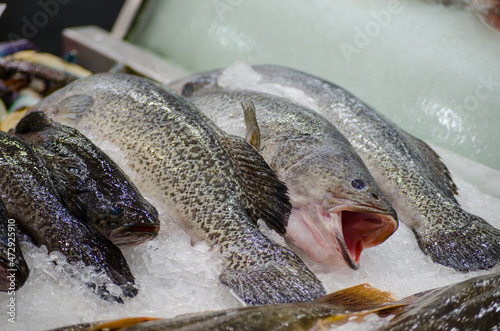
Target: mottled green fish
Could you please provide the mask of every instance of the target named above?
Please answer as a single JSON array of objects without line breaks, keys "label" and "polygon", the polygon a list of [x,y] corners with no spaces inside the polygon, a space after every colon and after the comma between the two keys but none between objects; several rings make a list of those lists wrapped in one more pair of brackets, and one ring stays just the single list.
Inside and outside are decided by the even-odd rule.
[{"label": "mottled green fish", "polygon": [[115,244],[129,245],[138,244],[157,236],[160,224],[157,211],[140,193],[132,182],[112,160],[88,139],[75,129],[50,120],[46,115],[40,112],[33,112],[24,117],[16,126],[14,134],[37,145],[52,153],[65,157],[77,158],[86,165],[85,189],[74,194],[66,195],[62,197],[69,211],[93,227]]},{"label": "mottled green fish", "polygon": [[90,77],[79,80],[57,91],[36,105],[33,111],[42,111],[55,120],[74,127],[85,135],[95,137],[101,141],[108,141],[118,146],[128,159],[128,166],[137,173],[138,183],[147,189],[156,199],[165,203],[169,216],[183,226],[191,235],[205,239],[220,252],[224,267],[219,279],[248,304],[262,304],[313,300],[325,294],[322,284],[294,253],[273,243],[258,230],[256,223],[259,218],[275,224],[276,228],[283,228],[291,207],[286,194],[286,187],[279,180],[257,151],[241,138],[228,135],[219,130],[215,130],[213,123],[186,99],[176,93],[146,79],[126,74],[97,74]]},{"label": "mottled green fish", "polygon": [[30,272],[20,247],[17,234],[17,225],[14,219],[9,218],[3,201],[0,198],[0,291],[12,293],[23,285],[27,279]]},{"label": "mottled green fish", "polygon": [[457,190],[448,170],[439,157],[426,143],[410,135],[347,91],[328,81],[303,72],[283,67],[270,65],[248,67],[238,74],[238,82],[234,83],[234,78],[230,78],[231,72],[220,70],[198,74],[175,83],[174,87],[187,95],[202,88],[206,89],[229,88],[232,83],[241,88],[256,90],[266,90],[273,94],[289,97],[293,95],[302,102],[308,105],[331,121],[350,142],[363,160],[384,194],[395,208],[400,219],[414,232],[421,250],[432,258],[434,262],[462,271],[492,268],[500,259],[500,231],[481,218],[464,211],[455,199]]},{"label": "mottled green fish", "polygon": [[[80,179],[73,175],[71,169],[81,167],[80,163],[74,163],[73,159],[62,158],[43,151],[31,144],[23,141],[19,138],[4,132],[0,132],[0,197],[4,202],[9,216],[16,220],[22,229],[39,245],[45,245],[49,252],[58,251],[64,254],[70,263],[82,262],[86,265],[93,267],[96,271],[105,273],[116,284],[120,286],[124,296],[132,297],[136,295],[137,289],[134,284],[134,278],[121,251],[108,240],[86,226],[67,211],[59,197],[65,194],[69,194],[62,182],[68,182],[73,183],[72,187],[78,190]],[[104,299],[122,301],[121,297],[115,297],[108,292],[105,286],[98,285],[97,291]],[[79,169],[79,173],[83,175],[84,171]]]},{"label": "mottled green fish", "polygon": [[[383,242],[396,230],[398,225],[396,213],[391,205],[383,195],[365,165],[346,138],[325,118],[311,110],[286,99],[263,93],[241,90],[218,90],[216,91],[195,93],[189,97],[194,104],[218,125],[229,133],[252,139],[260,150],[263,157],[287,186],[293,208],[286,229],[285,237],[289,239],[316,261],[329,264],[345,263],[354,269],[358,268],[360,255],[363,249],[375,246]],[[245,105],[246,117],[242,109],[242,101]],[[260,138],[252,138],[255,132]],[[234,119],[228,123],[228,118]]]}]

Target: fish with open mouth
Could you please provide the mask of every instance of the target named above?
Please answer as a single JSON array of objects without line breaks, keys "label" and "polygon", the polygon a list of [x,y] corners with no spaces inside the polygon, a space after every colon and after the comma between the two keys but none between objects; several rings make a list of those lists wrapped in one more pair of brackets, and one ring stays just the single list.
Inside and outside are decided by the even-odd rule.
[{"label": "fish with open mouth", "polygon": [[181,225],[191,236],[204,239],[215,247],[222,257],[222,271],[218,279],[244,301],[251,305],[312,300],[326,294],[323,285],[299,258],[293,252],[272,242],[260,232],[256,224],[258,219],[266,219],[278,228],[283,228],[291,207],[286,192],[286,187],[276,176],[257,151],[242,138],[228,135],[213,129],[213,123],[185,98],[170,90],[149,80],[131,75],[105,73],[78,80],[43,99],[31,110],[42,111],[54,120],[78,129],[82,134],[115,144],[128,157],[130,170],[137,172],[137,183],[146,187],[156,199],[163,202],[170,217]]},{"label": "fish with open mouth", "polygon": [[6,208],[2,200],[0,198],[0,291],[13,291],[19,289],[24,284],[28,277],[30,272],[29,268],[25,260],[19,244],[17,233],[17,225],[14,219],[9,218]]},{"label": "fish with open mouth", "polygon": [[381,190],[394,207],[400,220],[414,232],[421,250],[435,262],[461,271],[489,269],[500,261],[500,230],[495,228],[481,218],[462,209],[455,197],[457,189],[446,166],[442,163],[438,155],[423,141],[409,134],[346,90],[324,79],[296,70],[280,66],[266,65],[248,66],[241,63],[224,70],[218,70],[196,74],[173,83],[171,87],[188,95],[194,91],[202,89],[209,90],[224,88],[236,88],[263,91],[276,95],[290,98],[317,111],[334,124],[337,128],[349,141],[367,166]]},{"label": "fish with open mouth", "polygon": [[[61,183],[66,182],[72,183],[71,187],[77,190],[83,187],[80,178],[72,174],[71,168],[78,168],[83,166],[73,159],[62,158],[39,149],[33,145],[5,132],[0,132],[0,197],[4,202],[9,216],[17,221],[21,229],[25,232],[39,245],[45,245],[49,252],[58,251],[64,254],[70,263],[76,263],[80,261],[96,270],[109,276],[110,280],[119,286],[124,296],[133,297],[137,294],[137,289],[134,284],[134,278],[124,257],[119,249],[108,240],[84,224],[67,211],[59,197],[65,194],[70,194]],[[108,300],[122,302],[122,297],[113,295],[107,290],[105,285],[89,283],[101,297]],[[80,168],[77,173],[85,174]]]},{"label": "fish with open mouth", "polygon": [[[288,187],[292,210],[284,235],[315,261],[331,265],[345,263],[355,270],[359,267],[359,261],[362,250],[379,244],[386,240],[398,227],[396,212],[381,192],[368,170],[349,142],[330,122],[314,111],[285,99],[264,93],[241,90],[219,90],[207,92],[193,90],[189,98],[193,103],[219,126],[232,134],[247,137],[277,174]],[[224,126],[228,118],[232,118],[231,125]]]},{"label": "fish with open mouth", "polygon": [[115,244],[128,245],[135,245],[156,237],[160,224],[157,211],[141,194],[125,173],[103,152],[77,130],[51,120],[44,114],[40,112],[33,112],[22,118],[17,125],[13,133],[17,136],[29,141],[42,148],[54,154],[64,157],[77,158],[86,165],[85,188],[75,194],[62,196],[63,200],[69,211],[97,230]]}]

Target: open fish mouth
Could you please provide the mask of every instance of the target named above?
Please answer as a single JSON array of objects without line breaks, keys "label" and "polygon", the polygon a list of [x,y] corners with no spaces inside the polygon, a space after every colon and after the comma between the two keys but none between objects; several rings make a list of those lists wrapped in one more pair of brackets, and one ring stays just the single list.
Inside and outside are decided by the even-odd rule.
[{"label": "open fish mouth", "polygon": [[131,246],[138,245],[144,242],[152,239],[156,237],[158,233],[160,227],[153,225],[134,225],[132,226],[126,226],[116,229],[109,231],[105,230],[105,235],[116,245]]},{"label": "open fish mouth", "polygon": [[364,249],[378,245],[385,241],[388,237],[394,233],[398,226],[397,218],[394,211],[386,211],[371,207],[357,206],[338,206],[333,210],[326,212],[319,205],[310,205],[303,208],[293,208],[288,224],[286,236],[297,246],[303,250],[310,258],[317,262],[333,265],[344,263],[348,265],[353,269],[358,269],[361,254]]}]

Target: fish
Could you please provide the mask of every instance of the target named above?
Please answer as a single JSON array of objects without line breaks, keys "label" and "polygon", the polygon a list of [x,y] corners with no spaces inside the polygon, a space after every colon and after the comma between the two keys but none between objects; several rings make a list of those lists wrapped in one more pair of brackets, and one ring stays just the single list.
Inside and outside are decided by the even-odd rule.
[{"label": "fish", "polygon": [[404,330],[497,330],[500,323],[499,311],[500,307],[500,273],[493,273],[487,275],[479,276],[451,285],[419,293],[401,300],[406,302],[389,323],[380,329],[382,331],[389,330],[393,331]]},{"label": "fish", "polygon": [[74,195],[61,196],[69,212],[83,220],[116,245],[136,245],[156,237],[160,226],[157,210],[145,199],[127,175],[108,156],[77,130],[51,120],[44,114],[40,112],[31,112],[20,120],[15,129],[13,134],[59,156],[78,159],[86,165],[85,188]]},{"label": "fish", "polygon": [[8,217],[6,208],[2,200],[0,198],[0,291],[12,293],[22,287],[28,278],[30,273],[30,270],[23,255],[21,248],[19,244],[19,239],[17,234],[18,228],[14,219]]},{"label": "fish", "polygon": [[[170,87],[187,95],[202,89],[206,91],[230,87],[230,81],[239,88],[267,91],[271,94],[292,98],[297,102],[310,107],[332,122],[349,141],[365,163],[383,193],[394,207],[400,220],[414,232],[420,249],[436,263],[464,272],[491,268],[500,261],[500,231],[481,218],[464,210],[456,200],[457,189],[446,166],[435,151],[423,141],[409,134],[371,107],[367,105],[348,91],[322,78],[290,68],[273,65],[258,65],[250,67],[243,64],[238,64],[225,70],[221,69],[197,74],[172,83]],[[234,84],[234,78],[237,74],[238,82]]]},{"label": "fish", "polygon": [[[59,196],[71,193],[63,183],[72,183],[70,187],[76,190],[83,186],[81,178],[73,173],[84,175],[84,171],[80,169],[83,165],[76,160],[57,156],[44,151],[31,144],[5,132],[0,132],[0,196],[4,203],[9,216],[16,220],[20,228],[32,238],[37,245],[46,245],[48,252],[57,251],[66,256],[68,263],[75,264],[80,262],[108,276],[112,282],[118,285],[123,295],[113,295],[106,289],[106,285],[88,283],[102,298],[110,301],[123,302],[123,297],[134,297],[138,292],[134,278],[126,261],[119,248],[87,226],[67,211]],[[76,173],[70,169],[79,169]]]},{"label": "fish", "polygon": [[[225,129],[236,135],[247,138],[259,150],[266,161],[287,186],[292,206],[292,211],[287,223],[285,237],[302,250],[315,261],[331,265],[344,263],[354,269],[359,268],[359,261],[362,250],[383,243],[398,227],[397,215],[392,206],[383,195],[364,163],[344,136],[325,118],[314,111],[283,98],[264,93],[244,90],[218,90],[207,92],[193,93],[189,98],[194,104],[221,128],[228,117],[234,119]],[[240,119],[240,125],[234,125]],[[252,138],[256,132],[258,137]]]},{"label": "fish", "polygon": [[361,284],[329,294],[311,302],[302,302],[244,307],[215,311],[202,312],[182,315],[170,319],[155,318],[147,322],[141,318],[128,318],[111,321],[93,322],[63,327],[51,331],[81,331],[118,330],[122,331],[141,330],[185,330],[275,330],[322,330],[329,326],[343,324],[355,319],[362,319],[366,314],[376,313],[387,315],[393,312],[397,312],[403,306],[398,303],[394,303],[395,297],[389,292],[382,291],[365,284]]},{"label": "fish", "polygon": [[100,73],[74,82],[46,97],[35,106],[31,111],[41,111],[54,120],[77,129],[84,135],[95,137],[96,141],[107,141],[116,145],[127,158],[129,168],[137,173],[137,182],[148,189],[153,198],[164,203],[168,216],[179,224],[192,238],[206,240],[219,254],[222,261],[222,270],[218,279],[246,304],[253,305],[312,300],[326,294],[321,282],[295,253],[272,242],[260,232],[257,226],[257,219],[266,219],[282,230],[291,208],[284,184],[277,179],[276,175],[256,150],[243,139],[214,130],[212,122],[184,97],[163,86],[141,77],[117,73]]}]

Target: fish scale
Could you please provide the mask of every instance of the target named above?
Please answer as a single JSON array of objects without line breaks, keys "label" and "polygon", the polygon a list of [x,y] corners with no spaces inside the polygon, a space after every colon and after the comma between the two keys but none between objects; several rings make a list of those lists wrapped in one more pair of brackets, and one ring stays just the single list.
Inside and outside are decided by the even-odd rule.
[{"label": "fish scale", "polygon": [[[326,80],[297,70],[273,65],[241,66],[236,65],[231,68],[200,73],[173,83],[171,87],[188,95],[194,90],[201,89],[212,90],[232,87],[226,85],[231,75],[241,70],[247,74],[252,71],[250,80],[241,77],[237,87],[260,91],[291,98],[290,90],[299,91],[307,98],[307,102],[315,104],[314,110],[326,117],[344,134],[368,167],[383,193],[395,208],[401,221],[411,228],[422,251],[431,257],[433,261],[460,271],[489,269],[500,261],[500,230],[495,228],[482,219],[463,210],[453,196],[458,192],[446,166],[442,163],[437,154],[424,142],[406,132],[364,103],[349,92]],[[294,101],[306,103],[304,98]]]},{"label": "fish scale", "polygon": [[[220,251],[223,263],[223,270],[219,279],[248,304],[257,304],[313,300],[325,293],[321,283],[294,253],[269,241],[257,228],[256,219],[252,219],[245,208],[249,203],[252,190],[256,192],[268,192],[269,201],[275,201],[274,195],[283,196],[281,203],[272,206],[258,205],[259,214],[265,210],[270,218],[275,217],[277,223],[285,222],[290,206],[285,194],[287,188],[272,175],[268,179],[269,190],[249,186],[235,168],[243,161],[230,156],[241,153],[250,155],[245,166],[255,167],[255,172],[273,172],[254,149],[241,139],[214,131],[206,118],[186,99],[146,79],[124,74],[98,74],[77,81],[57,91],[37,104],[33,110],[45,112],[49,117],[78,129],[84,134],[95,138],[94,142],[109,141],[118,146],[126,155],[128,167],[137,172],[137,183],[142,189],[146,189],[158,200],[164,203],[169,215],[191,234],[207,240]],[[230,150],[223,143],[229,141],[233,144]]]},{"label": "fish scale", "polygon": [[[65,180],[72,181],[69,177],[63,178],[61,172],[67,170],[56,166],[65,164],[65,160],[45,153],[28,143],[23,142],[19,138],[0,131],[0,195],[10,216],[16,220],[22,229],[39,245],[45,245],[49,252],[58,251],[64,254],[70,263],[81,261],[86,265],[92,267],[98,271],[106,273],[113,282],[121,287],[124,296],[134,297],[137,293],[137,289],[134,285],[134,278],[120,250],[100,235],[92,231],[67,211],[58,197],[62,194],[68,194],[68,191],[55,191],[62,188],[56,180]],[[103,285],[89,284],[93,287],[97,286],[97,292],[106,299],[122,302],[122,298],[111,295]]]}]

